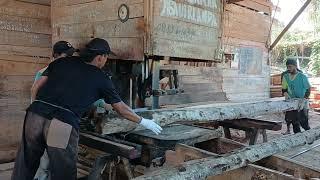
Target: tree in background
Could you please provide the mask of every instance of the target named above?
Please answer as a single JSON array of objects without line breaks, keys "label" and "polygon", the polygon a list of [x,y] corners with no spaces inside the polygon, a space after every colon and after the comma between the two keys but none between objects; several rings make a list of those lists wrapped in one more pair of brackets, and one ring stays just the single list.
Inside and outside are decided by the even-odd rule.
[{"label": "tree in background", "polygon": [[319,34],[320,30],[320,0],[315,0],[311,1],[311,4],[309,10],[309,17],[312,23],[314,28],[314,32],[317,34]]},{"label": "tree in background", "polygon": [[310,58],[311,58],[311,60],[309,64],[310,65],[310,69],[312,73],[319,76],[320,74],[320,41],[318,40],[314,42],[313,42],[312,46],[312,50]]},{"label": "tree in background", "polygon": [[312,49],[310,59],[311,57],[311,62],[309,63],[311,71],[315,74],[318,75],[320,75],[320,0],[314,0],[310,2],[312,3],[311,4],[309,12],[309,17],[313,25],[314,29],[314,36],[315,38],[312,44],[311,45]]},{"label": "tree in background", "polygon": [[[285,69],[285,61],[287,57],[296,57],[299,59],[301,67],[303,70],[311,74],[320,76],[320,0],[313,0],[309,6],[308,11],[309,19],[313,26],[313,31],[309,32],[300,31],[296,30],[289,30],[271,54],[272,65]],[[279,34],[275,31],[272,32],[276,35]]]}]

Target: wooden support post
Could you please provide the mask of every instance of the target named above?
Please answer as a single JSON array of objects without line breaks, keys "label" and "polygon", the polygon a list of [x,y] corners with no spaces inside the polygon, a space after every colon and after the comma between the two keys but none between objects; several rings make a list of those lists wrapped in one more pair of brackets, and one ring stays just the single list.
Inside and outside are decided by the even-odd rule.
[{"label": "wooden support post", "polygon": [[231,135],[230,128],[228,127],[223,127],[225,136],[226,138],[231,139]]},{"label": "wooden support post", "polygon": [[113,161],[114,159],[114,157],[112,155],[108,154],[109,155],[105,155],[97,158],[94,163],[89,175],[88,176],[87,180],[95,180],[100,179],[107,163]]},{"label": "wooden support post", "polygon": [[[159,85],[160,68],[160,60],[156,59],[153,59],[152,76],[152,90],[158,90],[160,88]],[[152,109],[158,109],[159,107],[159,96],[155,95],[153,95],[152,98]]]},{"label": "wooden support post", "polygon": [[212,158],[210,157],[198,160],[187,162],[177,167],[173,168],[164,168],[160,170],[153,172],[147,175],[136,178],[138,180],[143,180],[150,179],[157,180],[170,179],[174,180],[183,179],[206,179],[206,177],[221,174],[228,171],[242,167],[246,166],[250,163],[252,163],[280,152],[288,150],[302,145],[309,144],[313,143],[315,140],[320,139],[320,126],[302,133],[298,133],[293,135],[285,136],[266,143],[251,146],[243,149],[231,155],[225,157],[217,158]]},{"label": "wooden support post", "polygon": [[261,133],[263,137],[263,142],[267,142],[267,136],[266,129],[261,130],[262,132]]},{"label": "wooden support post", "polygon": [[259,133],[259,129],[252,129],[250,132],[250,136],[249,145],[253,145],[256,144],[258,137]]}]

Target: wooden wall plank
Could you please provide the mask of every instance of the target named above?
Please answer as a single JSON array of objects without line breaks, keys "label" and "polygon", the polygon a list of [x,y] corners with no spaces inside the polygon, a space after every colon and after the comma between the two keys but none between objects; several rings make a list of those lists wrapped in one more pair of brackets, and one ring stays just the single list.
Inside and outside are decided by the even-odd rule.
[{"label": "wooden wall plank", "polygon": [[[30,75],[0,75],[0,86],[1,92],[22,91],[28,92],[29,95],[30,93],[30,89],[35,77],[35,71],[34,74]],[[4,98],[3,96],[2,98]]]},{"label": "wooden wall plank", "polygon": [[[112,50],[113,51],[114,51],[117,56],[116,57],[117,59],[126,60],[134,60],[141,61],[144,59],[143,44],[143,38],[124,38],[118,37],[120,38],[114,37],[109,37],[101,36],[98,38],[103,38],[107,40],[109,43]],[[69,42],[74,46],[78,48],[83,48],[85,44],[89,42],[91,38],[66,38],[62,40],[66,40]],[[55,41],[61,40],[59,39],[55,39]]]},{"label": "wooden wall plank", "polygon": [[[210,60],[214,60],[215,56],[215,51],[213,50],[217,47],[214,45],[210,46],[206,45],[194,45],[187,43],[179,41],[175,41],[168,39],[164,39],[154,38],[153,41],[153,55],[166,56],[177,57],[184,58],[201,59]],[[207,51],[210,50],[212,51]]]},{"label": "wooden wall plank", "polygon": [[29,56],[34,56],[39,57],[37,56],[44,57],[51,57],[52,55],[51,48],[46,48],[32,47],[20,46],[4,45],[0,45],[0,54],[7,55],[12,55]]},{"label": "wooden wall plank", "polygon": [[51,0],[15,0],[17,1],[30,3],[43,5],[50,6],[51,2]]},{"label": "wooden wall plank", "polygon": [[224,36],[229,37],[258,42],[265,43],[268,41],[269,35],[270,25],[271,20],[270,16],[264,15],[258,13],[242,7],[232,4],[227,4],[226,8],[224,20]]},{"label": "wooden wall plank", "polygon": [[0,74],[13,75],[33,75],[35,74],[37,70],[39,70],[44,67],[45,67],[45,64],[43,63],[38,63],[20,62],[14,62],[6,60],[1,60],[0,58]]},{"label": "wooden wall plank", "polygon": [[176,41],[183,41],[190,44],[199,45],[209,45],[211,46],[216,44],[217,46],[219,40],[218,38],[220,35],[219,29],[215,28],[212,28],[204,26],[197,26],[191,23],[184,22],[179,20],[156,16],[154,19],[153,34],[152,34],[154,38],[166,39],[170,39]]},{"label": "wooden wall plank", "polygon": [[[256,8],[259,11],[267,12],[273,5],[263,0],[245,0],[238,3],[245,3],[241,5],[249,6],[249,8],[240,6],[235,4],[227,4],[225,7],[224,17],[223,48],[225,53],[235,54],[236,60],[231,62],[232,67],[224,68],[223,77],[223,92],[226,92],[227,98],[233,101],[242,101],[254,99],[264,99],[268,98],[270,94],[269,89],[270,85],[269,84],[270,78],[269,76],[270,68],[267,63],[268,55],[268,51],[266,47],[270,26],[271,16],[267,15],[261,14],[252,9]],[[249,49],[251,48],[262,51],[262,56],[252,57],[256,55],[253,53],[250,58],[243,59],[240,55],[241,53],[241,49]],[[240,63],[251,59],[256,61],[254,62],[259,62],[259,68],[255,68],[252,66],[246,66],[247,70],[243,70],[244,66]],[[255,71],[255,69],[260,69],[259,71]]]},{"label": "wooden wall plank", "polygon": [[243,0],[245,1],[241,1],[234,3],[236,4],[247,7],[253,9],[257,11],[266,13],[270,15],[272,10],[272,7],[270,3],[269,5],[260,3],[254,0]]},{"label": "wooden wall plank", "polygon": [[17,149],[21,134],[26,107],[30,104],[30,90],[36,71],[44,67],[50,62],[51,52],[51,24],[50,20],[51,16],[51,7],[47,4],[51,1],[45,0],[23,0],[21,1],[11,0],[0,6],[0,126],[4,127],[0,134],[0,161],[5,161],[14,157],[14,150]]},{"label": "wooden wall plank", "polygon": [[[81,23],[92,22],[112,20],[119,20],[118,13],[118,9],[120,5],[127,1],[123,0],[116,0],[118,1],[110,0],[103,0],[105,1],[100,1],[92,3],[74,5],[73,7],[65,6],[57,8],[53,8],[54,15],[52,19],[53,27],[57,25],[64,24],[70,24]],[[131,4],[131,1],[125,4],[128,6],[130,12],[129,14],[129,18],[143,17],[143,4],[139,3]]]},{"label": "wooden wall plank", "polygon": [[223,92],[216,92],[218,93],[201,91],[199,92],[185,93],[177,95],[173,95],[165,96],[159,98],[159,103],[161,106],[168,105],[175,105],[193,103],[203,102],[214,101],[224,101],[227,99],[225,93]]},{"label": "wooden wall plank", "polygon": [[37,19],[33,18],[21,17],[9,15],[0,15],[0,29],[4,30],[13,31],[27,32],[32,33],[36,33],[47,34],[51,35],[51,26],[50,21],[49,21],[46,19]]},{"label": "wooden wall plank", "polygon": [[47,6],[35,4],[28,3],[15,1],[11,0],[3,6],[0,6],[0,15],[4,14],[6,15],[10,15],[22,17],[34,18],[43,19],[47,19],[49,20],[51,16],[51,11],[49,6]]},{"label": "wooden wall plank", "polygon": [[[101,0],[52,0],[52,6],[54,7],[58,7],[69,6],[82,4],[98,2],[99,1],[103,1]],[[135,4],[139,3],[143,3],[143,0],[123,0],[122,3],[126,4],[130,3]]]},{"label": "wooden wall plank", "polygon": [[37,64],[49,64],[51,62],[50,58],[44,57],[34,57],[24,56],[12,55],[0,54],[0,60],[14,62],[32,63]]},{"label": "wooden wall plank", "polygon": [[[210,27],[218,28],[220,23],[220,18],[221,6],[220,1],[213,0],[205,1],[195,1],[195,4],[191,4],[187,1],[162,0],[155,0],[153,6],[153,16],[160,16],[172,19],[176,19],[180,21],[187,22],[199,25]],[[205,5],[200,5],[200,3],[210,3]]]},{"label": "wooden wall plank", "polygon": [[143,18],[134,18],[127,21],[123,23],[118,20],[108,21],[94,22],[75,24],[67,24],[57,25],[54,29],[53,35],[62,39],[65,38],[90,38],[95,36],[99,37],[103,36],[112,37],[144,37],[144,22]]},{"label": "wooden wall plank", "polygon": [[41,34],[29,33],[14,31],[0,30],[0,44],[5,45],[16,45],[20,46],[37,47],[51,47],[51,35]]},{"label": "wooden wall plank", "polygon": [[220,25],[221,24],[220,17],[221,10],[220,1],[195,1],[193,4],[188,1],[156,0],[153,5],[152,14],[151,42],[150,53],[154,55],[163,56],[209,60],[214,60],[216,51],[219,46],[220,39],[219,39],[221,30]]}]

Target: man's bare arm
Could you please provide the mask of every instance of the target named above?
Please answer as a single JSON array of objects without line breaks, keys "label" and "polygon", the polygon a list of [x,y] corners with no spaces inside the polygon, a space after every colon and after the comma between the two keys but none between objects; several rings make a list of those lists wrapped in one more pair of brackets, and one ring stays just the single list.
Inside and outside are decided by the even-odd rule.
[{"label": "man's bare arm", "polygon": [[32,102],[34,101],[39,90],[43,85],[47,82],[48,78],[47,76],[41,76],[41,78],[34,82],[33,86],[32,84],[31,93],[31,98]]},{"label": "man's bare arm", "polygon": [[122,101],[117,103],[112,104],[112,106],[116,112],[120,114],[120,115],[129,120],[136,123],[140,123],[140,122],[142,118],[135,113],[132,109],[123,102]]}]

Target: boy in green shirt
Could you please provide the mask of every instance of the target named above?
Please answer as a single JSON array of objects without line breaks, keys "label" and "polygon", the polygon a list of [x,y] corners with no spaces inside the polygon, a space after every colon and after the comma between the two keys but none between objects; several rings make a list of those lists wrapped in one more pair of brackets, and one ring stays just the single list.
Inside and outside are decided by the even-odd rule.
[{"label": "boy in green shirt", "polygon": [[[286,63],[288,71],[287,72],[289,73],[285,73],[283,74],[282,83],[282,89],[283,95],[287,98],[285,99],[296,98],[302,99],[303,104],[302,104],[300,109],[298,110],[290,111],[286,112],[286,116],[287,126],[291,121],[293,125],[293,129],[294,133],[296,133],[301,132],[300,125],[306,130],[310,129],[308,121],[308,108],[309,110],[307,98],[308,99],[310,95],[310,88],[311,88],[310,84],[306,75],[301,72],[299,72],[297,68],[297,64],[296,60],[292,59],[288,59]],[[289,131],[291,130],[287,130],[287,132]]]}]

